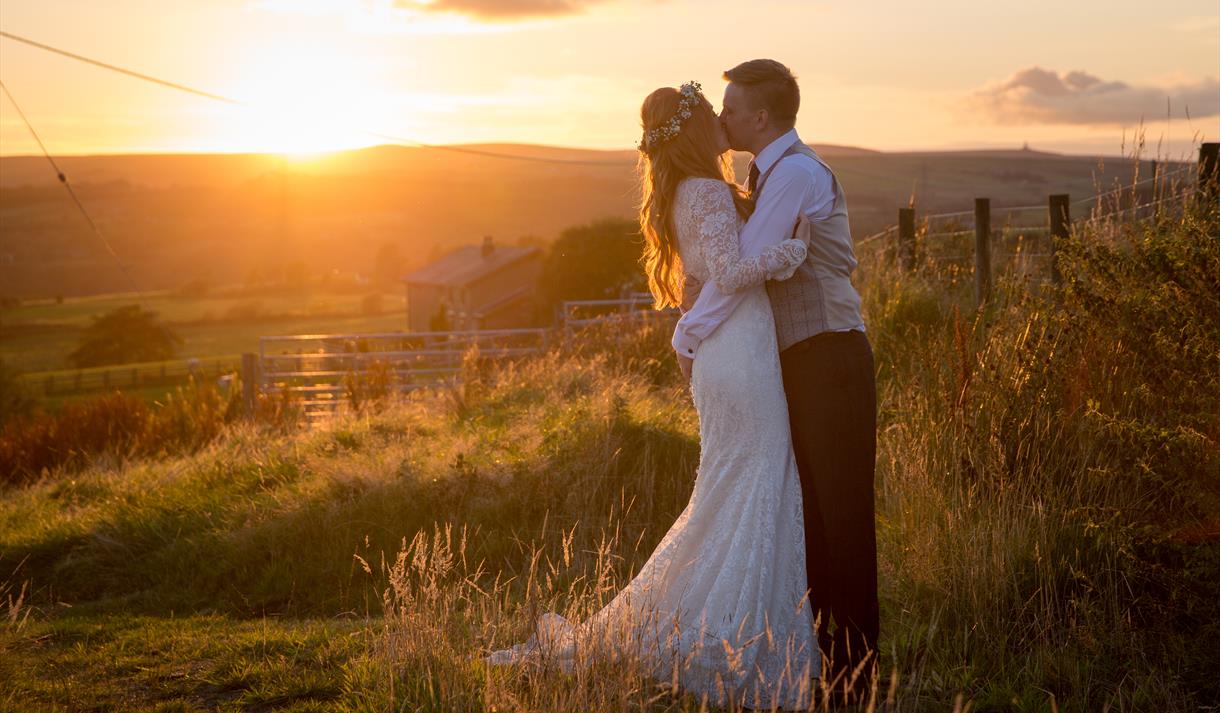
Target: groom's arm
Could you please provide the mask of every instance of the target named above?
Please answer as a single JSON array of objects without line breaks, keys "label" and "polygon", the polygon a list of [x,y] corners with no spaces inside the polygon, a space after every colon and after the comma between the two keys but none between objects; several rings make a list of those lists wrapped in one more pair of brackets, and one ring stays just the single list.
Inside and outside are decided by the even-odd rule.
[{"label": "groom's arm", "polygon": [[[780,161],[769,178],[752,215],[741,233],[741,257],[756,257],[769,247],[791,237],[800,215],[805,214],[815,221],[827,217],[833,208],[834,196],[831,175],[819,163],[805,157],[791,157]],[[700,345],[732,312],[744,297],[745,291],[725,295],[710,283],[703,285],[695,302],[678,322],[671,343],[679,357],[694,359]]]},{"label": "groom's arm", "polygon": [[694,359],[700,344],[727,318],[746,295],[745,290],[727,294],[720,292],[716,287],[714,282],[710,281],[703,285],[693,305],[679,320],[675,329],[671,344],[679,357]]},{"label": "groom's arm", "polygon": [[772,172],[751,216],[741,231],[741,253],[743,258],[757,256],[771,246],[791,237],[799,219],[803,214],[815,222],[829,216],[833,209],[834,195],[831,174],[821,165],[807,157],[798,155],[781,160]]}]

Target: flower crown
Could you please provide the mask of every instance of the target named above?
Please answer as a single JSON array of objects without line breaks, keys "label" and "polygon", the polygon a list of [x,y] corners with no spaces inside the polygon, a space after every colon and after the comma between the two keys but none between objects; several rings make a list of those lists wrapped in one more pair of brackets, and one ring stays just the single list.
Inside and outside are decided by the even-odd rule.
[{"label": "flower crown", "polygon": [[695,81],[691,81],[682,85],[679,90],[681,97],[676,114],[659,128],[646,131],[637,149],[647,154],[654,146],[676,137],[680,133],[682,122],[692,116],[691,108],[699,101],[702,89],[701,85]]}]

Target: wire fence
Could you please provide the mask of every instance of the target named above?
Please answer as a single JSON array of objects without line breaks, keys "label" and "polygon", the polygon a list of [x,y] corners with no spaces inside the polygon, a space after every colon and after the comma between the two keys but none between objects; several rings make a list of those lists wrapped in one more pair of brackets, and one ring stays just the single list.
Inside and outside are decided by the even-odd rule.
[{"label": "wire fence", "polygon": [[223,355],[218,356],[72,369],[29,372],[19,375],[18,380],[32,391],[46,397],[60,397],[114,390],[136,390],[157,387],[168,388],[185,384],[193,380],[218,380],[236,373],[241,363],[240,355]]},{"label": "wire fence", "polygon": [[615,334],[624,334],[643,324],[674,324],[680,314],[677,309],[653,310],[651,294],[632,293],[620,299],[564,301],[557,311],[555,324],[542,328],[460,331],[274,335],[259,337],[258,352],[252,362],[239,354],[23,373],[17,378],[29,391],[54,399],[119,390],[170,389],[193,381],[211,383],[226,389],[243,382],[255,383],[257,392],[290,397],[310,419],[334,413],[338,407],[374,390],[404,392],[457,384],[466,358],[503,362],[543,352],[559,338],[570,338],[589,327],[622,326]]},{"label": "wire fence", "polygon": [[662,310],[653,310],[654,298],[650,293],[636,293],[621,299],[563,301],[561,305],[557,322],[559,330],[566,336],[571,336],[586,326],[614,323],[630,326],[647,324],[675,322],[681,314],[675,307]]},{"label": "wire fence", "polygon": [[456,381],[466,359],[473,358],[505,361],[545,351],[550,339],[550,330],[540,328],[469,331],[286,335],[260,337],[257,358],[248,354],[243,361],[243,383],[247,385],[247,400],[256,392],[284,395],[292,399],[310,420],[335,414],[340,405],[387,393],[404,393],[424,388],[433,388]]},{"label": "wire fence", "polygon": [[480,362],[503,363],[545,352],[556,340],[576,336],[581,330],[592,327],[625,327],[614,334],[624,334],[643,324],[671,324],[677,320],[678,309],[652,310],[652,295],[635,293],[618,299],[564,301],[557,311],[557,319],[551,327],[496,330],[261,336],[258,355],[246,354],[241,365],[243,383],[255,386],[246,390],[247,407],[252,408],[257,393],[290,398],[312,422],[326,420],[344,407],[374,396],[428,389],[452,388],[460,384],[465,370]]},{"label": "wire fence", "polygon": [[896,261],[908,272],[922,264],[945,273],[953,281],[973,274],[977,305],[988,299],[994,272],[1010,272],[1051,282],[1059,280],[1054,248],[1057,240],[1068,237],[1073,227],[1103,228],[1107,225],[1157,217],[1179,209],[1202,192],[1205,199],[1214,199],[1220,189],[1219,144],[1206,143],[1201,146],[1199,162],[1164,171],[1153,171],[1153,176],[1073,201],[1067,194],[1050,195],[1046,204],[1003,207],[993,210],[987,198],[976,199],[974,210],[941,212],[917,216],[914,207],[898,209],[898,222],[855,243],[861,261]]}]

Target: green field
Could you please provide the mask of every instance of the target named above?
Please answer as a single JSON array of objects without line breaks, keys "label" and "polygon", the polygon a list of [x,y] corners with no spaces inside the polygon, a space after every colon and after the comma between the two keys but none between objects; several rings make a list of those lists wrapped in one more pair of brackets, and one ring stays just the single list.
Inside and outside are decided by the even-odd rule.
[{"label": "green field", "polygon": [[259,336],[289,334],[406,331],[406,313],[402,294],[382,294],[382,311],[378,314],[362,314],[362,299],[375,292],[328,292],[313,290],[278,294],[239,294],[198,297],[182,297],[164,293],[140,296],[112,295],[67,299],[61,304],[45,300],[0,311],[0,359],[24,373],[67,369],[66,355],[75,347],[81,333],[91,319],[117,307],[136,304],[154,312],[184,340],[179,355],[180,359],[238,355],[244,352],[257,352]]}]

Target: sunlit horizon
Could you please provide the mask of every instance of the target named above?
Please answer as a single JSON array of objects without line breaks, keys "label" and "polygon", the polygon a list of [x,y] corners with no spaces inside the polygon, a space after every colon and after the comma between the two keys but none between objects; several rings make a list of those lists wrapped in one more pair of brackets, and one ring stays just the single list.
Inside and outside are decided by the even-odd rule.
[{"label": "sunlit horizon", "polygon": [[[1185,158],[1198,142],[1220,139],[1220,19],[1213,5],[1185,0],[1162,3],[1157,20],[1136,24],[1109,3],[1093,2],[1066,7],[1039,0],[1026,7],[980,8],[972,17],[946,2],[933,3],[914,16],[897,4],[891,13],[785,0],[768,0],[749,8],[725,2],[605,0],[521,11],[493,3],[458,3],[465,11],[441,10],[444,3],[241,0],[148,7],[121,0],[102,8],[73,5],[74,23],[59,22],[67,4],[12,0],[0,6],[0,25],[5,31],[84,56],[235,100],[238,107],[151,84],[6,39],[0,39],[0,76],[53,155],[260,153],[304,157],[394,143],[439,145],[518,144],[593,150],[631,150],[638,137],[638,104],[653,88],[698,79],[719,107],[723,70],[744,59],[769,55],[787,63],[802,81],[803,106],[797,126],[805,141],[889,152],[1030,149],[1070,155],[1130,156],[1142,140],[1144,157]],[[0,156],[35,155],[41,152],[7,99],[0,102]],[[986,38],[955,30],[952,23],[989,26]],[[769,33],[735,31],[777,18]],[[1047,26],[1045,17],[1052,6],[1061,23]],[[116,28],[105,35],[91,31],[99,25]],[[138,26],[120,20],[140,16]]]}]

